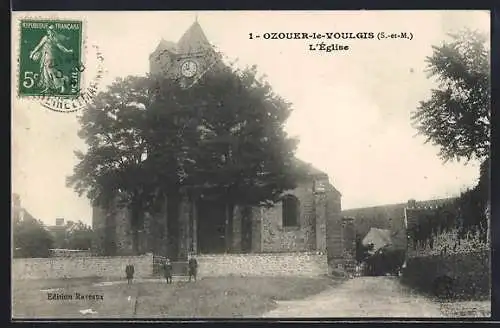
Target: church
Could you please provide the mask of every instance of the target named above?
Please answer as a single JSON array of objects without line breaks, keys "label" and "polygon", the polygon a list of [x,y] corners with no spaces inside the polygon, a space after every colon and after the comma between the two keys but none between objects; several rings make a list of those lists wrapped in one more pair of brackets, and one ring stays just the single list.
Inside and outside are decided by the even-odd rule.
[{"label": "church", "polygon": [[[232,209],[232,221],[228,223],[225,208],[215,203],[200,199],[194,201],[182,200],[174,211],[166,198],[164,208],[157,213],[146,213],[144,221],[144,225],[139,233],[140,253],[152,253],[178,260],[184,259],[190,254],[251,253],[300,252],[309,251],[326,252],[328,248],[329,259],[343,257],[342,232],[341,205],[341,195],[330,182],[327,174],[296,159],[308,168],[307,178],[300,181],[296,188],[285,192],[281,201],[270,208],[263,207],[243,208],[236,206]],[[199,23],[195,21],[176,43],[162,39],[149,57],[151,74],[163,74],[178,79],[180,83],[187,87],[208,71],[216,69],[217,65],[223,65],[222,61],[208,40]],[[101,255],[132,255],[132,238],[129,212],[125,209],[104,210],[100,208],[93,208],[93,227],[97,234],[96,248]]]}]

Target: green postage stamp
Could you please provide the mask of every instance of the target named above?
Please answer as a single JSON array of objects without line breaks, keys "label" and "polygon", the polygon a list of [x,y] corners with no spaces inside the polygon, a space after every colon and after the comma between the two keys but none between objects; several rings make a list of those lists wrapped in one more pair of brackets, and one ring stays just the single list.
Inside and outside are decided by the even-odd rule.
[{"label": "green postage stamp", "polygon": [[76,97],[80,94],[82,73],[85,68],[82,62],[82,21],[62,20],[36,20],[26,19],[21,21],[20,28],[19,71],[18,88],[19,96],[43,96]]}]

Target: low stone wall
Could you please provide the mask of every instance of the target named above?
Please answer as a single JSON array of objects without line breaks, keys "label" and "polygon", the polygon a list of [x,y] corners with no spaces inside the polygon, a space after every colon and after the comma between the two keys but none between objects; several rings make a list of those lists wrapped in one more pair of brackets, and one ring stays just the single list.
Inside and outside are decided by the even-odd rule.
[{"label": "low stone wall", "polygon": [[12,275],[13,279],[49,279],[91,277],[120,278],[125,276],[125,267],[129,262],[134,265],[135,269],[134,277],[150,277],[152,274],[152,267],[153,259],[152,255],[143,255],[145,256],[101,257],[85,257],[63,258],[20,258],[12,260]]},{"label": "low stone wall", "polygon": [[447,276],[452,279],[451,290],[455,298],[484,298],[490,296],[491,286],[490,250],[483,250],[466,253],[435,255],[416,257],[408,259],[406,267],[403,271],[402,282],[407,285],[427,293],[434,293],[433,289],[437,280]]},{"label": "low stone wall", "polygon": [[271,253],[249,254],[206,255],[197,256],[200,277],[213,276],[317,276],[328,274],[327,255],[315,252],[303,252],[299,253]]},{"label": "low stone wall", "polygon": [[[196,257],[199,265],[198,275],[202,277],[219,276],[318,276],[328,274],[327,255],[315,252],[303,252],[301,253],[277,253],[210,255],[200,255]],[[125,267],[130,261],[135,267],[135,277],[144,278],[153,276],[153,255],[143,255],[145,256],[99,257],[53,258],[12,259],[12,273],[13,279],[51,279],[89,277],[123,278]],[[173,271],[179,274],[185,274],[186,268],[180,267]]]}]

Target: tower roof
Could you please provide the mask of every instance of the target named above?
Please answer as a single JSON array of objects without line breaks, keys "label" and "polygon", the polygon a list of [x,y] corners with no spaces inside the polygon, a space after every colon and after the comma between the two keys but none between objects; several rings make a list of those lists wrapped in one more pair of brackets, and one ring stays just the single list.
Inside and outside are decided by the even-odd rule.
[{"label": "tower roof", "polygon": [[188,29],[183,35],[180,39],[177,44],[177,49],[178,53],[187,53],[200,51],[207,50],[207,48],[211,48],[211,45],[204,33],[199,23],[196,20]]},{"label": "tower roof", "polygon": [[208,40],[201,27],[197,20],[184,32],[184,33],[177,43],[170,41],[168,41],[162,38],[156,48],[151,55],[161,52],[166,50],[173,54],[185,54],[189,53],[205,51],[212,48],[212,46]]},{"label": "tower roof", "polygon": [[160,42],[154,52],[162,51],[164,50],[168,50],[174,53],[176,52],[176,45],[174,42],[168,41],[162,38],[160,41]]}]

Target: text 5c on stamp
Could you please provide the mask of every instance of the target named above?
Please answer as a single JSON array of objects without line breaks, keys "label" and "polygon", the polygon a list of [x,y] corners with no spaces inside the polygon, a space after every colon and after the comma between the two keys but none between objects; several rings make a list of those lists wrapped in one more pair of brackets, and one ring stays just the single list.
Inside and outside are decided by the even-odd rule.
[{"label": "text 5c on stamp", "polygon": [[67,97],[78,96],[80,92],[81,77],[84,67],[81,61],[82,49],[82,31],[83,25],[81,21],[58,20],[22,20],[20,26],[19,71],[19,80],[18,88],[20,96],[52,96]]}]

